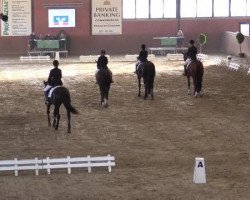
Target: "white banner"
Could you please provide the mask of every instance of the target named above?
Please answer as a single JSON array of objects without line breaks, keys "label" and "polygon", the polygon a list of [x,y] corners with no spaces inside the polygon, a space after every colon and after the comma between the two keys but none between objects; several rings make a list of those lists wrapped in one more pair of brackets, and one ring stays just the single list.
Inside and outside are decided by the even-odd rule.
[{"label": "white banner", "polygon": [[31,0],[2,0],[2,10],[3,14],[8,15],[8,21],[6,22],[1,21],[1,35],[4,36],[25,36],[30,35],[30,34],[32,30],[31,15],[32,17],[31,8]]},{"label": "white banner", "polygon": [[122,0],[92,0],[92,35],[115,35],[122,34]]}]

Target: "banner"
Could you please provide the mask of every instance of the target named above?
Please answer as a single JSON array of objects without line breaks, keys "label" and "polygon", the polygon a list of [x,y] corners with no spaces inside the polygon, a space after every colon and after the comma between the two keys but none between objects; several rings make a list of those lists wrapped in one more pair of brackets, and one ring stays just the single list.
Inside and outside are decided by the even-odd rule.
[{"label": "banner", "polygon": [[92,35],[115,35],[122,34],[122,0],[92,0]]},{"label": "banner", "polygon": [[3,14],[8,15],[8,21],[6,22],[1,21],[1,35],[4,36],[25,36],[30,35],[30,34],[32,30],[31,15],[32,17],[31,8],[31,0],[2,0],[2,10]]}]

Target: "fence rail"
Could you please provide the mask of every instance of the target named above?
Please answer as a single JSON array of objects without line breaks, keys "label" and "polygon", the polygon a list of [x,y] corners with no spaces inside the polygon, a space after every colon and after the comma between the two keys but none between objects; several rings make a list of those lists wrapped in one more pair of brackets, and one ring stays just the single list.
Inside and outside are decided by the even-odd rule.
[{"label": "fence rail", "polygon": [[91,173],[91,168],[96,167],[108,167],[108,171],[111,172],[111,167],[116,165],[115,164],[115,158],[114,156],[106,155],[108,156],[92,157],[89,156],[85,157],[80,157],[70,158],[72,157],[68,156],[65,158],[51,158],[47,157],[46,159],[42,159],[34,158],[36,159],[17,160],[17,157],[13,160],[4,160],[0,161],[0,172],[3,171],[13,171],[15,172],[15,176],[18,176],[18,172],[20,171],[27,170],[35,170],[35,174],[37,175],[39,174],[39,170],[47,170],[47,174],[51,174],[51,169],[67,169],[69,175],[70,173],[71,175],[71,168],[88,168],[88,172]]}]

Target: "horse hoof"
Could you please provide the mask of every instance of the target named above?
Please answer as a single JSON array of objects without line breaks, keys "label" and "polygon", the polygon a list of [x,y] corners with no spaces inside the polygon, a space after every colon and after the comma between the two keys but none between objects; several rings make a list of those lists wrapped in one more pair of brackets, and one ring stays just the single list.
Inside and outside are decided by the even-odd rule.
[{"label": "horse hoof", "polygon": [[187,94],[190,95],[190,91],[189,89]]}]

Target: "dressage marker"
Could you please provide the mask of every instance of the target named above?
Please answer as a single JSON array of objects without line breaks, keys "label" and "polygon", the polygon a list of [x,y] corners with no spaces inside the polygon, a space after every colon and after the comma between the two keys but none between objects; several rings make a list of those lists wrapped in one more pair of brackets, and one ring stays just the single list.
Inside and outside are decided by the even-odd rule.
[{"label": "dressage marker", "polygon": [[110,155],[97,157],[90,157],[89,155],[86,157],[80,157],[70,158],[72,157],[68,156],[65,158],[51,158],[47,157],[46,159],[42,159],[34,158],[36,159],[17,160],[17,157],[13,160],[4,160],[0,161],[0,171],[13,171],[15,172],[15,176],[18,176],[18,172],[20,171],[29,170],[35,170],[35,174],[39,176],[39,170],[46,170],[48,175],[49,174],[51,173],[51,169],[67,169],[68,174],[71,174],[71,169],[74,168],[88,168],[88,173],[91,173],[91,168],[94,167],[108,167],[108,171],[111,172],[111,167],[115,166],[115,157]]},{"label": "dressage marker", "polygon": [[250,73],[250,67],[247,73],[248,76]]},{"label": "dressage marker", "polygon": [[230,67],[228,68],[234,71],[238,71],[238,70],[240,66],[239,64],[232,62],[230,62],[228,67]]},{"label": "dressage marker", "polygon": [[37,55],[39,56],[22,56],[21,55],[20,60],[22,63],[27,62],[35,62],[39,61],[37,62],[44,61],[50,61],[50,56],[43,56]]},{"label": "dressage marker", "polygon": [[205,167],[205,163],[204,158],[195,158],[195,164],[194,171],[193,182],[197,184],[204,183],[206,183],[206,178]]}]

